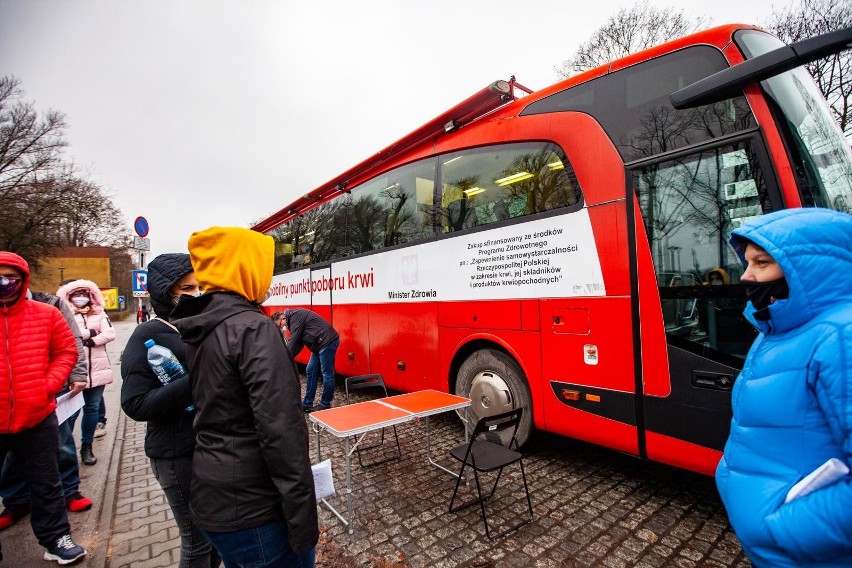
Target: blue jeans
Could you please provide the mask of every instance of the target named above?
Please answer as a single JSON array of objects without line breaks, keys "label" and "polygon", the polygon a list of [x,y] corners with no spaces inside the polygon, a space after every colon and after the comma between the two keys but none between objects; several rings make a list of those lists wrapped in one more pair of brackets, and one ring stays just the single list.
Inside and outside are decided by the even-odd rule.
[{"label": "blue jeans", "polygon": [[223,560],[225,568],[313,568],[315,559],[315,549],[298,556],[290,547],[287,529],[284,521],[278,521],[255,528],[230,532],[217,532],[201,531],[215,547]]},{"label": "blue jeans", "polygon": [[192,471],[192,456],[169,458],[150,458],[152,472],[162,488],[168,502],[179,531],[181,542],[180,568],[205,568],[218,567],[220,563],[219,557],[212,545],[201,533],[190,520],[189,505],[189,494]]},{"label": "blue jeans", "polygon": [[98,419],[98,423],[106,424],[107,419],[106,418],[106,410],[103,396],[102,395],[99,405]]},{"label": "blue jeans", "polygon": [[[100,386],[83,390],[84,401],[83,412],[83,418],[81,424],[81,445],[89,444],[93,443],[95,429],[98,421],[100,404],[105,386]],[[79,412],[67,420],[71,423],[72,430]]]},{"label": "blue jeans", "polygon": [[[79,466],[76,453],[76,447],[72,432],[73,422],[67,420],[58,426],[58,466],[64,497],[69,497],[78,491],[80,482],[79,475]],[[0,473],[0,497],[3,501],[4,506],[27,505],[30,501],[30,493],[29,486],[22,476],[19,463],[14,452],[10,452],[3,463]]]},{"label": "blue jeans", "polygon": [[320,408],[329,408],[332,403],[334,393],[335,381],[334,365],[336,353],[340,342],[338,338],[335,341],[323,348],[317,353],[312,353],[306,368],[306,391],[303,404],[307,409],[313,406],[317,388],[318,370],[318,366],[322,373],[323,379],[323,391],[320,403]]}]

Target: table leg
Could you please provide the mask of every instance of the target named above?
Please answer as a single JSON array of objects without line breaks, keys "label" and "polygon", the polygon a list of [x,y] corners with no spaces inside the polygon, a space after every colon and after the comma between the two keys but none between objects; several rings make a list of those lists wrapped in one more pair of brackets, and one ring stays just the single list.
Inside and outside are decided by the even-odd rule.
[{"label": "table leg", "polygon": [[320,463],[322,460],[321,456],[320,441],[320,429],[314,427],[316,441],[316,445],[317,463]]},{"label": "table leg", "polygon": [[427,462],[432,465],[446,472],[455,477],[459,477],[456,472],[452,471],[439,463],[433,460],[431,454],[431,435],[430,418],[431,417],[427,416],[423,419],[426,423],[427,435]]},{"label": "table leg", "polygon": [[[352,521],[351,474],[349,450],[349,441],[347,437],[345,441],[346,447],[346,466],[347,478],[348,506],[347,517],[345,517],[326,499],[322,497],[321,501],[336,517],[348,527],[350,537],[354,538]],[[320,444],[320,428],[315,427],[317,454],[317,463],[322,462]]]},{"label": "table leg", "polygon": [[350,443],[348,435],[345,439],[346,478],[347,487],[348,515],[348,528],[350,537],[353,537],[354,530],[353,521],[352,487],[351,470],[351,466]]}]

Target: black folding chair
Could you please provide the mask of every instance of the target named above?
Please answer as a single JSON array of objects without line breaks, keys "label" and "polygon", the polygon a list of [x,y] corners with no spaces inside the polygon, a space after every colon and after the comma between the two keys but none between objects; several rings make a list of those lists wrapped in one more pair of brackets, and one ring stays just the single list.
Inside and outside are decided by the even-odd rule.
[{"label": "black folding chair", "polygon": [[[345,388],[347,405],[351,403],[350,394],[352,392],[373,389],[380,389],[382,396],[388,396],[387,389],[381,374],[368,374],[363,375],[347,377],[345,381]],[[361,445],[356,438],[355,450],[358,456],[359,464],[363,467],[367,467],[398,459],[402,456],[397,431],[395,426],[391,426],[396,443],[396,454],[374,461],[365,464],[362,460],[362,451],[373,450],[383,446],[385,441],[385,432],[386,428],[381,428],[379,441],[373,443],[368,445]]]},{"label": "black folding chair", "polygon": [[[462,463],[449,508],[450,512],[457,512],[465,508],[479,503],[481,512],[487,535],[491,540],[500,537],[530,522],[533,517],[532,506],[522,460],[523,456],[519,451],[516,436],[523,409],[518,408],[501,414],[481,418],[477,423],[469,442],[458,446],[450,450],[450,455]],[[515,463],[519,463],[528,507],[529,515],[497,534],[492,536],[486,514],[485,501],[493,497],[504,468]],[[468,467],[473,469],[478,498],[454,507],[460,484]],[[498,471],[494,484],[489,494],[483,497],[479,476],[479,472],[491,472]],[[499,435],[511,429],[511,437]]]}]

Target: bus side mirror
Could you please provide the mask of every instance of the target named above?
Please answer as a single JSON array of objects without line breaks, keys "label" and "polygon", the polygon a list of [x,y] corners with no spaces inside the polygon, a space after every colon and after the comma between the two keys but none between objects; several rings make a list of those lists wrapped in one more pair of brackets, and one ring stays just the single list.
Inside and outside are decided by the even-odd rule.
[{"label": "bus side mirror", "polygon": [[744,87],[770,78],[820,58],[827,57],[843,51],[852,48],[852,28],[846,28],[796,42],[725,69],[670,94],[670,103],[677,109],[685,109],[714,103],[741,95]]}]

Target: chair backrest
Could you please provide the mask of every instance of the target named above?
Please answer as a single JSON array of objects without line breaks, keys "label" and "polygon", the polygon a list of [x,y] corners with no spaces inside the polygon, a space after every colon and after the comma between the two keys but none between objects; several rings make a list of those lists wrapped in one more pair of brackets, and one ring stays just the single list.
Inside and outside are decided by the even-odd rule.
[{"label": "chair backrest", "polygon": [[384,396],[388,395],[385,383],[381,374],[366,374],[355,376],[347,377],[345,381],[345,388],[347,403],[350,403],[350,392],[376,388],[380,388]]},{"label": "chair backrest", "polygon": [[[523,408],[520,407],[503,413],[491,416],[481,417],[477,423],[471,436],[471,440],[475,440],[481,437],[490,442],[496,443],[511,448],[518,449],[518,444],[516,434],[521,420]],[[511,430],[511,438],[502,434],[507,433]]]}]

